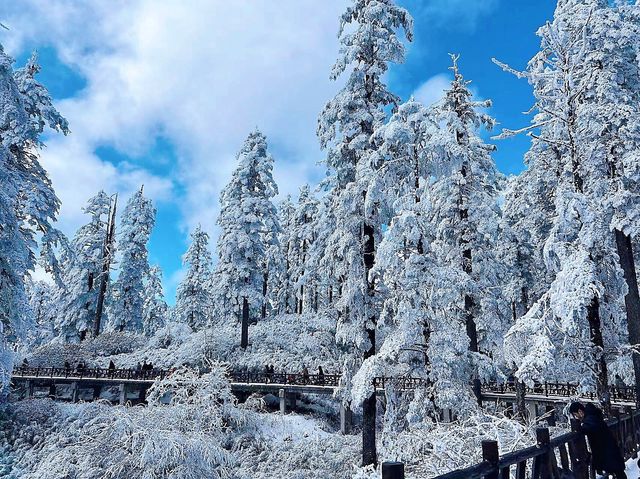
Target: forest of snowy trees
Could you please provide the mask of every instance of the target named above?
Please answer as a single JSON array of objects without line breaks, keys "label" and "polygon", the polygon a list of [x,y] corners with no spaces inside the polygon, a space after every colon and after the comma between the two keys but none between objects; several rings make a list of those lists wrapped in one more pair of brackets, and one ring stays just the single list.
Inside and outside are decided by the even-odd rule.
[{"label": "forest of snowy trees", "polygon": [[[13,365],[26,356],[34,364],[61,366],[62,361],[81,359],[104,368],[111,358],[127,368],[147,358],[160,367],[188,366],[176,380],[154,384],[147,413],[93,405],[86,410],[56,410],[76,433],[107,439],[106,425],[163,434],[176,456],[165,455],[150,477],[255,477],[272,477],[267,470],[251,475],[250,453],[269,446],[252,444],[246,435],[257,434],[259,407],[237,405],[221,372],[225,368],[259,368],[272,363],[282,370],[324,367],[343,375],[336,399],[362,415],[362,454],[336,440],[332,454],[353,464],[372,465],[380,458],[422,450],[417,444],[450,440],[436,419],[442,409],[457,409],[461,436],[483,428],[480,384],[513,378],[520,387],[546,381],[579,383],[580,391],[594,391],[607,407],[609,386],[619,380],[640,390],[640,301],[636,268],[640,219],[640,6],[621,0],[559,0],[553,19],[537,30],[541,48],[521,72],[495,58],[496,67],[529,83],[535,98],[528,125],[495,132],[490,100],[476,99],[464,74],[464,57],[451,55],[450,86],[433,106],[396,96],[385,83],[390,66],[404,61],[406,42],[412,42],[413,18],[392,0],[354,0],[339,20],[339,55],[329,76],[343,86],[318,115],[317,136],[325,155],[327,175],[319,185],[300,185],[298,198],[279,198],[267,136],[256,128],[238,148],[235,171],[220,195],[217,244],[210,246],[210,234],[198,225],[182,259],[185,273],[177,289],[175,307],[165,303],[160,267],[149,263],[147,248],[157,213],[143,186],[126,200],[101,190],[82,207],[86,221],[69,239],[55,227],[60,204],[38,156],[45,127],[67,135],[70,129],[36,75],[40,69],[35,56],[21,69],[0,48],[0,387],[6,395]],[[530,137],[524,172],[508,177],[499,172],[492,155],[501,140],[518,134]],[[148,439],[138,439],[127,456],[115,446],[100,453],[123,465],[135,478],[158,457]],[[21,458],[15,477],[122,477],[118,473],[62,476],[64,458],[45,472],[22,446],[13,446]],[[375,377],[423,378],[425,386],[408,395],[387,386],[386,406],[382,412],[372,384]],[[159,397],[195,381],[208,386],[192,397],[175,394],[174,412],[165,432],[158,429],[163,413]],[[510,438],[526,435],[517,420],[494,427]],[[53,444],[40,437],[38,459],[53,461]],[[50,282],[30,279],[37,263],[50,274]],[[353,467],[334,465],[337,477],[352,477]],[[177,457],[186,457],[188,472],[175,472]],[[76,444],[62,458],[89,452]],[[47,426],[52,437],[65,435],[60,426]],[[303,447],[289,449],[286,457],[301,457]],[[518,403],[519,420],[526,423],[526,408]],[[81,467],[101,469],[97,461]],[[330,477],[310,474],[289,477]]]}]

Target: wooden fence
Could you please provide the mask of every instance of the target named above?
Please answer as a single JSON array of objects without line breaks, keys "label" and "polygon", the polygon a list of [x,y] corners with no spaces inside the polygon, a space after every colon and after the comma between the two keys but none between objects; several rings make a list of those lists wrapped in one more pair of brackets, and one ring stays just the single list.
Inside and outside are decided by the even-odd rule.
[{"label": "wooden fence", "polygon": [[[432,479],[591,479],[597,477],[590,463],[590,456],[585,435],[579,431],[579,421],[571,419],[571,432],[550,439],[549,429],[545,427],[536,428],[537,444],[533,446],[500,456],[497,442],[490,440],[482,441],[482,462],[467,468],[453,471]],[[622,414],[615,410],[614,417],[607,422],[622,450],[625,459],[636,458],[640,443],[640,411],[628,409]],[[404,479],[404,467],[399,467],[397,463],[383,463],[382,479]]]}]

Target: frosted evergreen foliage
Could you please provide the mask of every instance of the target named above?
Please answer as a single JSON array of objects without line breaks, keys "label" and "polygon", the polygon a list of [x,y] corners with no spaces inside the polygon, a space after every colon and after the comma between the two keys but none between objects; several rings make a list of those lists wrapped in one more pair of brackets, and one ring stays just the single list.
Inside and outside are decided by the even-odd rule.
[{"label": "frosted evergreen foliage", "polygon": [[295,263],[294,217],[296,209],[291,200],[291,196],[289,194],[278,206],[279,221],[281,229],[278,239],[281,251],[280,263],[277,273],[277,290],[275,301],[278,307],[280,313],[289,314],[293,313],[295,309],[295,284],[293,274],[293,270]]},{"label": "frosted evergreen foliage", "polygon": [[[499,236],[500,212],[498,206],[501,179],[491,154],[495,147],[484,142],[479,134],[481,129],[491,130],[496,121],[481,110],[491,106],[490,100],[475,101],[466,81],[458,70],[457,57],[453,56],[454,79],[442,102],[436,105],[433,112],[434,118],[439,127],[430,140],[444,174],[435,179],[429,190],[431,209],[429,217],[433,228],[434,240],[431,245],[437,264],[449,269],[435,294],[439,297],[439,314],[445,314],[452,327],[458,331],[455,335],[461,342],[466,330],[466,315],[471,315],[476,325],[478,336],[478,353],[468,352],[464,361],[459,361],[458,367],[485,381],[495,375],[494,366],[499,363],[502,352],[502,338],[505,328],[505,306],[496,285],[501,284],[505,271],[494,250]],[[439,338],[442,347],[446,347],[447,334]],[[436,346],[429,353],[430,359],[439,354]],[[472,300],[470,308],[465,305],[466,299]],[[436,337],[441,333],[434,330]],[[435,372],[436,382],[439,375]],[[446,370],[446,363],[441,366]]]},{"label": "frosted evergreen foliage", "polygon": [[[518,369],[516,375],[525,381],[580,378],[583,387],[592,389],[596,381],[597,364],[604,351],[593,346],[587,310],[597,300],[604,345],[613,353],[624,343],[624,295],[627,288],[618,265],[611,227],[628,228],[637,205],[633,175],[636,154],[624,151],[634,143],[634,118],[633,84],[637,82],[637,64],[630,66],[634,42],[628,37],[630,26],[622,23],[621,11],[609,7],[606,1],[559,1],[553,21],[540,29],[541,50],[529,63],[526,72],[514,72],[529,81],[534,89],[536,114],[530,127],[516,131],[505,130],[502,137],[529,130],[533,140],[532,150],[540,157],[528,165],[533,179],[557,178],[547,193],[554,203],[554,213],[542,251],[546,266],[552,278],[547,290],[511,330],[506,340],[508,358]],[[612,43],[614,37],[621,42],[620,52]],[[604,360],[611,360],[615,357],[608,353]],[[623,135],[611,134],[619,128]]]},{"label": "frosted evergreen foliage", "polygon": [[159,329],[164,326],[169,314],[168,307],[165,301],[162,283],[162,272],[159,266],[154,265],[146,272],[143,291],[143,310],[142,323],[144,335],[151,336]]},{"label": "frosted evergreen foliage", "polygon": [[370,236],[376,245],[380,240],[380,220],[374,194],[368,195],[376,165],[375,150],[370,140],[374,130],[385,121],[387,107],[397,105],[398,99],[385,85],[383,77],[390,63],[399,63],[404,60],[405,48],[398,33],[403,30],[408,40],[412,39],[413,20],[406,10],[397,6],[390,0],[354,0],[341,19],[339,34],[341,47],[339,55],[331,74],[333,81],[346,72],[346,85],[328,102],[319,116],[317,132],[321,147],[327,150],[326,162],[329,172],[324,184],[331,188],[328,198],[335,222],[324,222],[318,235],[327,238],[319,275],[331,276],[339,288],[336,300],[332,306],[339,315],[337,334],[338,341],[346,346],[351,358],[346,361],[346,370],[352,370],[371,347],[370,337],[375,328],[374,322],[380,308],[371,292],[364,261],[364,224],[373,231]]},{"label": "frosted evergreen foliage", "polygon": [[186,268],[186,274],[178,286],[176,296],[176,315],[179,320],[186,323],[194,330],[202,328],[207,324],[211,315],[211,296],[210,285],[212,270],[212,260],[209,248],[209,235],[198,225],[191,235],[191,243],[183,258],[183,264]]},{"label": "frosted evergreen foliage", "polygon": [[[26,309],[27,300],[23,280],[35,266],[35,251],[37,244],[37,235],[42,235],[44,252],[48,251],[47,245],[54,235],[52,224],[56,217],[59,207],[59,201],[56,197],[46,172],[39,162],[37,153],[42,144],[40,137],[45,125],[66,134],[68,130],[66,123],[53,107],[48,92],[33,78],[39,69],[34,58],[30,60],[26,68],[15,72],[12,67],[13,59],[8,56],[0,44],[0,226],[0,317],[3,333],[0,337],[0,376],[6,377],[6,371],[11,369],[9,355],[4,352],[5,336],[16,340],[16,333],[21,330],[20,321],[29,313]],[[0,394],[3,383],[0,383]]]},{"label": "frosted evergreen foliage", "polygon": [[79,228],[71,242],[70,248],[63,260],[63,287],[58,289],[56,301],[60,309],[57,317],[56,328],[61,340],[75,342],[84,337],[93,329],[103,267],[103,255],[108,217],[110,212],[111,204],[111,199],[104,191],[100,191],[97,195],[90,199],[83,211],[90,218],[88,223]]},{"label": "frosted evergreen foliage", "polygon": [[[243,298],[247,298],[250,307],[257,315],[266,299],[262,291],[266,280],[268,286],[277,284],[277,274],[269,281],[270,264],[277,266],[281,259],[280,246],[278,240],[280,229],[277,209],[271,200],[279,192],[272,175],[273,159],[268,151],[266,137],[257,130],[249,135],[237,156],[238,165],[232,175],[231,180],[221,193],[221,210],[218,221],[221,231],[217,246],[218,263],[216,269],[216,286],[219,290],[221,314],[226,318],[237,312],[242,305]],[[273,296],[268,288],[267,296]]]},{"label": "frosted evergreen foliage", "polygon": [[317,310],[318,278],[316,271],[309,267],[309,255],[318,234],[315,228],[318,211],[318,201],[312,194],[308,185],[304,185],[300,190],[299,197],[292,224],[292,239],[293,243],[290,251],[291,259],[290,275],[294,280],[294,296],[301,306],[302,311],[309,309]]},{"label": "frosted evergreen foliage", "polygon": [[156,211],[150,199],[144,197],[141,189],[130,198],[125,207],[120,222],[118,234],[118,249],[120,254],[119,271],[118,278],[112,288],[109,309],[109,328],[118,331],[126,331],[142,332],[144,320],[144,308],[145,296],[144,280],[149,271],[147,244],[155,222]]},{"label": "frosted evergreen foliage", "polygon": [[55,286],[43,281],[29,281],[26,283],[30,314],[28,323],[29,329],[26,343],[32,348],[48,343],[54,339],[57,335],[55,328],[55,323],[57,311],[55,299]]}]

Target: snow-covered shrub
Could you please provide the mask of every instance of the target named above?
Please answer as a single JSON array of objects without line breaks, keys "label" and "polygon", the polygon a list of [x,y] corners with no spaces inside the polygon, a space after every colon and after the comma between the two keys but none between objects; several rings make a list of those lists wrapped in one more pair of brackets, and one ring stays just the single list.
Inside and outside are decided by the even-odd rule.
[{"label": "snow-covered shrub", "polygon": [[265,364],[273,364],[278,372],[300,372],[305,364],[313,374],[318,366],[322,366],[326,374],[339,372],[338,353],[335,342],[335,321],[324,315],[306,314],[300,317],[296,315],[281,315],[263,320],[250,327],[250,342],[247,350],[240,348],[240,327],[232,321],[230,325],[222,322],[214,328],[208,328],[195,332],[185,323],[170,323],[156,332],[149,340],[145,347],[112,357],[118,367],[134,367],[138,362],[149,361],[156,367],[163,368],[180,367],[184,365],[205,368],[208,360],[222,361],[228,363],[233,370],[250,370],[263,371]]},{"label": "snow-covered shrub", "polygon": [[[89,367],[107,367],[111,356],[121,354],[144,350],[147,344],[147,340],[144,335],[121,332],[106,332],[95,338],[77,344],[54,342],[38,347],[28,355],[30,365],[47,367],[49,366],[62,367],[67,360],[73,366],[82,359]],[[118,368],[125,366],[118,364]]]},{"label": "snow-covered shrub", "polygon": [[[209,373],[199,378],[196,372],[185,368],[175,372],[165,380],[156,382],[149,392],[149,407],[132,407],[110,406],[103,402],[72,405],[42,401],[23,401],[12,406],[7,422],[3,424],[5,435],[4,447],[9,446],[16,458],[13,464],[13,476],[27,479],[57,479],[64,477],[83,479],[114,478],[179,479],[221,478],[230,476],[235,460],[232,451],[232,432],[243,425],[245,415],[235,407],[229,385],[220,366],[214,363]],[[171,393],[170,405],[161,404],[158,399],[167,392]]]},{"label": "snow-covered shrub", "polygon": [[[527,425],[498,413],[481,412],[452,422],[425,421],[421,424],[394,434],[387,434],[381,448],[381,459],[405,462],[410,477],[433,477],[451,470],[467,467],[482,462],[481,451],[481,442],[488,439],[497,441],[501,455],[536,444],[536,422],[531,420]],[[567,432],[563,428],[550,428],[552,435]]]}]

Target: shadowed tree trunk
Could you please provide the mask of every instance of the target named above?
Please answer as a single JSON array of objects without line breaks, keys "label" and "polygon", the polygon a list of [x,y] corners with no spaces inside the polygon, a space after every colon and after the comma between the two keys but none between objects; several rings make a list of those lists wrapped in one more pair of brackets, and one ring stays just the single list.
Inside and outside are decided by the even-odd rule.
[{"label": "shadowed tree trunk", "polygon": [[[526,386],[522,381],[517,378],[514,378],[515,390],[515,415],[524,423],[528,418],[528,411],[526,407]],[[512,301],[512,318],[514,322],[520,317],[526,314],[529,306],[528,301],[528,291],[526,286],[523,286],[521,290],[521,296],[519,301]],[[518,261],[521,261],[520,256],[518,252]]]},{"label": "shadowed tree trunk", "polygon": [[604,348],[603,338],[601,328],[601,320],[599,310],[599,299],[595,295],[587,310],[587,318],[589,323],[591,339],[594,345],[599,351],[599,355],[596,364],[597,371],[596,380],[596,388],[597,394],[603,406],[605,414],[609,416],[611,409],[611,405],[608,384],[608,373]]},{"label": "shadowed tree trunk", "polygon": [[267,301],[268,279],[268,273],[266,270],[263,274],[263,289],[262,291],[263,295],[263,299],[261,313],[261,318],[264,319],[266,318],[267,306]]},{"label": "shadowed tree trunk", "polygon": [[[630,236],[625,234],[621,231],[616,229],[614,233],[620,265],[624,273],[624,277],[629,290],[625,298],[625,302],[629,342],[632,346],[640,344],[640,298],[636,273],[632,242]],[[635,378],[636,404],[640,406],[640,354],[634,352],[632,358]]]},{"label": "shadowed tree trunk", "polygon": [[101,279],[95,315],[93,333],[94,337],[96,337],[100,334],[102,317],[104,304],[104,300],[106,295],[106,291],[109,280],[109,275],[113,243],[115,236],[115,221],[117,205],[117,194],[116,194],[112,210],[110,208],[105,241],[103,249]]},{"label": "shadowed tree trunk", "polygon": [[[363,423],[362,427],[363,453],[363,465],[377,464],[376,439],[376,429],[377,401],[375,392],[363,402]],[[364,260],[365,270],[367,277],[367,294],[371,300],[374,294],[374,283],[368,279],[369,273],[373,266],[375,261],[375,248],[374,229],[372,225],[365,223],[364,228]],[[370,343],[370,347],[364,354],[364,360],[375,355],[376,341],[376,318],[373,314],[368,320],[367,333]]]},{"label": "shadowed tree trunk", "polygon": [[[477,328],[474,316],[474,299],[467,293],[464,297],[464,303],[466,330],[469,340],[469,351],[475,354],[479,352],[477,332]],[[459,240],[462,247],[462,261],[463,271],[470,276],[472,272],[472,253],[468,240],[464,236]],[[482,406],[481,395],[481,384],[476,372],[472,379],[472,389],[479,405]],[[460,202],[461,208],[459,214],[461,221],[464,222],[468,219],[468,201],[464,192]],[[464,163],[461,169],[461,174],[463,178],[467,178],[467,165]],[[461,142],[462,138],[459,136],[458,141]]]},{"label": "shadowed tree trunk", "polygon": [[241,336],[241,348],[246,349],[248,345],[248,335],[249,313],[249,305],[247,297],[243,297],[242,308]]}]

